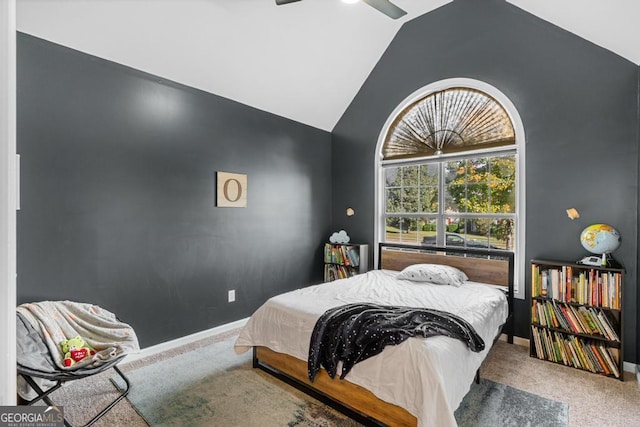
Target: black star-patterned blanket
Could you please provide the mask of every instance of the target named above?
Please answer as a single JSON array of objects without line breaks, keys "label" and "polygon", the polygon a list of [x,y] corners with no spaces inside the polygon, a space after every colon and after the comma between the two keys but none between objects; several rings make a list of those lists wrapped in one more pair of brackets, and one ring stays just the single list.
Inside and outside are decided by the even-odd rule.
[{"label": "black star-patterned blanket", "polygon": [[317,321],[311,336],[308,361],[308,376],[312,382],[322,365],[331,378],[335,377],[339,362],[342,362],[341,380],[345,377],[355,364],[379,353],[388,345],[397,345],[411,337],[419,336],[425,338],[437,335],[443,335],[461,340],[474,352],[482,351],[485,347],[484,341],[467,321],[456,315],[435,309],[377,305],[375,304],[355,303],[328,309]]}]

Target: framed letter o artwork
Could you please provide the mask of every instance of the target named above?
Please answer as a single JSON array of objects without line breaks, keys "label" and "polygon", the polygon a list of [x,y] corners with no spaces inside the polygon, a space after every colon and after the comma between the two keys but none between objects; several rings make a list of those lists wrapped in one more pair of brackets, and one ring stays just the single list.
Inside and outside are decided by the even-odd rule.
[{"label": "framed letter o artwork", "polygon": [[217,171],[217,207],[247,207],[247,175]]}]

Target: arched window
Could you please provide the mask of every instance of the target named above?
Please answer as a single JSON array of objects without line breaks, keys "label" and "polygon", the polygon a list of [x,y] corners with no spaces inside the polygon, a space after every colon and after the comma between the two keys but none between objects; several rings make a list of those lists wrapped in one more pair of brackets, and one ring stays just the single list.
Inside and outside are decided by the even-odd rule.
[{"label": "arched window", "polygon": [[380,136],[377,166],[378,229],[377,241],[417,245],[457,246],[515,251],[516,257],[516,296],[524,297],[524,258],[524,175],[523,148],[524,132],[518,115],[510,101],[495,88],[478,81],[466,79],[453,79],[431,85],[418,91],[402,103],[390,117]]}]

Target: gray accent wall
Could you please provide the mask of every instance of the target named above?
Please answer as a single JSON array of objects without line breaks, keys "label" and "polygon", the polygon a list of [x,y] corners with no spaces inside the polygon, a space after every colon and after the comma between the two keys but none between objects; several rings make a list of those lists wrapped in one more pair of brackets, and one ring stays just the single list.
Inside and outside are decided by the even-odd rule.
[{"label": "gray accent wall", "polygon": [[[523,122],[526,140],[526,281],[527,299],[517,301],[515,308],[516,335],[529,338],[529,301],[530,271],[529,262],[533,257],[576,261],[586,254],[579,242],[579,234],[585,226],[598,222],[610,223],[620,231],[623,243],[613,256],[626,267],[624,314],[625,361],[638,362],[637,307],[640,302],[637,290],[638,236],[638,146],[640,142],[638,123],[639,66],[501,0],[456,0],[436,10],[404,24],[334,129],[332,134],[333,216],[335,229],[345,228],[354,240],[374,244],[375,206],[374,207],[376,145],[385,122],[396,107],[407,97],[420,88],[443,79],[460,77],[476,79],[494,86],[509,98],[518,111]],[[564,211],[570,207],[578,208],[581,218],[570,221]],[[357,215],[348,219],[343,212],[348,205],[355,208]]]},{"label": "gray accent wall", "polygon": [[[331,179],[331,140],[330,133],[23,34],[18,34],[18,151],[21,155],[21,209],[18,214],[18,302],[65,299],[99,304],[133,326],[145,347],[247,317],[270,296],[322,280],[322,245],[330,231]],[[216,171],[248,174],[248,208],[216,208]],[[227,291],[236,290],[236,303],[227,303]]]}]

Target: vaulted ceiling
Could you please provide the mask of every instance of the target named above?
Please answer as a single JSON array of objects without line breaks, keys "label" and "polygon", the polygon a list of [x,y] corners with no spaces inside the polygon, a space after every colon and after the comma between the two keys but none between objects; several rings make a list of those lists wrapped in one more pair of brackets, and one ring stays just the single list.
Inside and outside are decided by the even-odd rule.
[{"label": "vaulted ceiling", "polygon": [[[277,7],[274,0],[17,0],[17,22],[18,30],[47,40],[267,111],[328,131],[332,130],[397,32],[405,22],[447,4],[453,0],[392,0],[408,14],[394,21],[364,3],[346,4],[338,0],[306,0]],[[640,64],[640,0],[504,0],[518,7],[615,53],[636,64]]]}]

